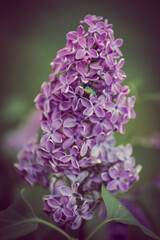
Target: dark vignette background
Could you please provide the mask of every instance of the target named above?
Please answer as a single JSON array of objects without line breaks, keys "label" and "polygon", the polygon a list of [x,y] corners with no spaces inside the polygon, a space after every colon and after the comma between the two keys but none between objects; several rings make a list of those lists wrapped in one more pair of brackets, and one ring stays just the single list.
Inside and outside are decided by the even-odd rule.
[{"label": "dark vignette background", "polygon": [[[113,25],[116,37],[120,37],[124,39],[124,46],[121,48],[126,60],[124,68],[127,75],[127,83],[135,82],[139,91],[139,95],[150,92],[154,93],[160,90],[159,70],[160,66],[159,62],[160,50],[159,46],[160,42],[160,30],[159,25],[160,21],[159,6],[160,8],[159,0],[136,0],[132,1],[124,0],[99,0],[95,1],[61,0],[57,1],[41,0],[5,0],[0,2],[0,75],[1,90],[0,97],[0,107],[1,111],[0,124],[1,147],[0,164],[0,209],[4,209],[9,206],[15,198],[19,188],[25,185],[20,179],[15,172],[13,166],[13,161],[17,161],[15,155],[10,152],[10,148],[4,151],[3,143],[5,134],[19,125],[26,117],[34,107],[33,100],[40,90],[40,87],[43,81],[48,81],[48,76],[52,71],[49,64],[56,55],[57,51],[65,46],[66,39],[65,36],[67,32],[76,29],[80,21],[88,13],[102,16],[108,19]],[[155,103],[147,103],[136,108],[137,116],[132,129],[134,136],[138,136],[145,137],[160,130],[160,124],[159,105]],[[159,159],[159,151],[146,150],[135,147],[136,162],[143,164],[143,169],[140,184],[151,181],[158,175],[160,166]]]}]

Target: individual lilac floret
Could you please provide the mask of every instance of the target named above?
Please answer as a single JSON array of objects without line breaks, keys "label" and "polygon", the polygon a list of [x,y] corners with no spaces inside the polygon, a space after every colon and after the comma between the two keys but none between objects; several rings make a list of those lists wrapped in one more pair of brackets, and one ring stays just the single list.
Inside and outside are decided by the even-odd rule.
[{"label": "individual lilac floret", "polygon": [[50,125],[47,121],[43,121],[41,124],[41,128],[44,132],[45,133],[42,137],[41,139],[41,143],[42,145],[46,143],[47,141],[51,139],[52,141],[56,143],[60,143],[62,142],[62,138],[60,133],[57,131],[62,125],[62,121],[61,119],[58,119],[54,120]]},{"label": "individual lilac floret", "polygon": [[79,44],[81,48],[81,49],[78,50],[76,54],[76,59],[81,59],[87,54],[92,58],[97,58],[98,56],[98,55],[95,49],[91,49],[93,46],[95,41],[94,38],[88,38],[86,43],[86,40],[84,38],[80,38],[79,40]]},{"label": "individual lilac floret", "polygon": [[130,169],[130,167],[134,166],[135,162],[134,158],[130,156],[132,155],[132,153],[133,149],[132,151],[132,146],[130,144],[126,144],[128,145],[124,148],[124,147],[121,148],[120,146],[119,149],[116,155],[117,155],[117,156],[119,160],[124,162],[124,166],[126,170],[127,168]]},{"label": "individual lilac floret", "polygon": [[89,14],[81,22],[76,31],[72,31],[66,34],[67,38],[66,46],[58,51],[56,57],[51,63],[53,72],[49,77],[49,83],[45,82],[42,85],[41,92],[35,99],[35,105],[41,114],[40,125],[39,138],[23,149],[19,155],[19,164],[15,164],[18,170],[31,185],[38,184],[45,186],[51,192],[43,198],[44,211],[49,215],[52,215],[53,220],[61,226],[69,226],[73,229],[78,229],[84,220],[88,220],[92,218],[94,212],[102,202],[101,189],[102,184],[109,190],[114,193],[127,191],[139,178],[139,173],[142,166],[135,166],[135,161],[132,156],[132,148],[130,144],[126,146],[115,146],[116,143],[114,139],[113,134],[117,132],[124,134],[125,127],[124,126],[130,119],[135,118],[135,113],[133,109],[135,100],[134,96],[128,97],[130,90],[128,86],[124,84],[126,76],[122,69],[124,62],[120,48],[123,42],[121,38],[115,39],[112,25],[102,18]]},{"label": "individual lilac floret", "polygon": [[68,209],[67,205],[69,201],[69,197],[65,196],[63,196],[61,197],[59,202],[56,200],[52,198],[49,198],[47,201],[49,207],[54,211],[53,216],[53,218],[55,222],[59,222],[63,217],[63,215],[66,217],[73,217],[73,212],[69,207]]},{"label": "individual lilac floret", "polygon": [[114,191],[118,189],[121,191],[119,192],[126,192],[128,189],[128,183],[126,181],[130,174],[130,171],[126,170],[121,172],[117,169],[115,168],[110,168],[109,170],[109,174],[110,176],[113,180],[110,181],[107,186],[107,189],[111,191]]},{"label": "individual lilac floret", "polygon": [[93,217],[93,213],[90,211],[88,211],[90,207],[89,203],[86,201],[85,201],[82,206],[81,206],[79,210],[76,210],[76,216],[77,214],[76,218],[73,223],[71,227],[73,228],[71,229],[75,229],[74,230],[79,228],[81,225],[83,219],[88,220],[89,220]]}]

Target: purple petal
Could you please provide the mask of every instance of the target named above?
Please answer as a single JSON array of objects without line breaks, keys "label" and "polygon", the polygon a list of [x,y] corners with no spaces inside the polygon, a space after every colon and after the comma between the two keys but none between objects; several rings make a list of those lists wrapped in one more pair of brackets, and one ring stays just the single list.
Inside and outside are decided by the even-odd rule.
[{"label": "purple petal", "polygon": [[119,180],[118,183],[118,187],[119,185],[120,192],[126,192],[128,189],[128,184],[126,182]]},{"label": "purple petal", "polygon": [[75,144],[75,147],[74,145],[70,151],[71,154],[76,155],[79,153],[79,150],[77,146]]},{"label": "purple petal", "polygon": [[95,134],[96,136],[100,134],[103,130],[103,129],[102,125],[98,124],[96,124],[93,129],[94,136]]},{"label": "purple petal", "polygon": [[84,171],[80,173],[77,178],[77,181],[81,183],[88,175],[89,173],[86,171]]},{"label": "purple petal", "polygon": [[130,173],[130,171],[128,170],[124,170],[126,171],[121,172],[120,177],[122,179],[127,179],[129,177]]},{"label": "purple petal", "polygon": [[108,102],[105,104],[106,110],[111,111],[112,111],[115,105],[113,102]]},{"label": "purple petal", "polygon": [[99,119],[97,116],[93,116],[89,117],[89,118],[92,123],[99,123],[100,120]]},{"label": "purple petal", "polygon": [[53,155],[56,160],[58,160],[64,156],[65,155],[64,152],[58,151],[56,153],[55,151]]},{"label": "purple petal", "polygon": [[101,177],[103,181],[108,181],[109,179],[108,173],[105,173],[105,172],[101,174]]},{"label": "purple petal", "polygon": [[61,134],[56,131],[52,133],[54,134],[51,135],[52,140],[56,143],[61,143],[62,142],[62,138]]},{"label": "purple petal", "polygon": [[76,219],[75,220],[72,225],[72,229],[78,229],[80,226],[82,221],[80,216],[78,215]]},{"label": "purple petal", "polygon": [[53,214],[53,218],[55,222],[59,222],[62,216],[62,208],[61,210],[60,208],[56,210]]},{"label": "purple petal", "polygon": [[79,25],[77,29],[77,35],[80,36],[81,36],[84,30],[83,26],[81,25]]},{"label": "purple petal", "polygon": [[69,128],[65,127],[63,129],[64,134],[68,137],[73,137],[74,136],[74,132]]},{"label": "purple petal", "polygon": [[104,23],[102,22],[97,22],[96,25],[97,28],[103,28],[104,27]]},{"label": "purple petal", "polygon": [[117,66],[118,70],[119,69],[123,67],[125,61],[123,57],[118,63]]},{"label": "purple petal", "polygon": [[61,88],[61,92],[66,93],[69,91],[69,85],[68,84],[66,85]]},{"label": "purple petal", "polygon": [[87,39],[87,47],[90,48],[93,46],[95,41],[93,37],[91,37]]},{"label": "purple petal", "polygon": [[98,135],[96,139],[96,140],[98,144],[102,143],[106,141],[106,136],[103,132],[102,134]]},{"label": "purple petal", "polygon": [[114,62],[111,56],[108,56],[106,59],[105,57],[106,63],[109,67],[113,67],[114,63]]},{"label": "purple petal", "polygon": [[66,206],[67,205],[69,201],[69,197],[67,196],[62,196],[60,199],[60,204],[64,206]]},{"label": "purple petal", "polygon": [[68,128],[76,126],[76,119],[74,118],[67,118],[64,122],[63,126]]},{"label": "purple petal", "polygon": [[58,54],[58,56],[62,57],[66,55],[68,53],[68,49],[64,48],[60,50],[59,50],[57,54]]},{"label": "purple petal", "polygon": [[83,158],[84,154],[85,156],[88,150],[88,144],[85,142],[84,142],[81,149],[80,154]]},{"label": "purple petal", "polygon": [[43,135],[42,136],[40,142],[43,146],[48,140],[49,140],[50,136],[51,135],[47,133]]},{"label": "purple petal", "polygon": [[117,181],[116,180],[112,180],[112,181],[108,183],[107,188],[109,191],[117,190]]},{"label": "purple petal", "polygon": [[132,154],[133,150],[131,144],[127,144],[126,149],[127,156],[130,156]]},{"label": "purple petal", "polygon": [[97,58],[98,56],[98,54],[96,50],[94,49],[90,49],[89,51],[89,55],[93,58]]},{"label": "purple petal", "polygon": [[86,42],[85,38],[79,38],[79,42],[78,40],[80,46],[83,48],[86,48]]},{"label": "purple petal", "polygon": [[74,32],[70,32],[68,33],[67,34],[67,39],[74,40],[76,37],[76,33]]},{"label": "purple petal", "polygon": [[50,94],[50,84],[46,82],[45,81],[42,85],[41,90],[44,94],[45,96],[49,96]]},{"label": "purple petal", "polygon": [[61,111],[65,111],[69,109],[72,105],[72,102],[70,101],[64,101],[60,103],[59,108]]},{"label": "purple petal", "polygon": [[121,70],[118,70],[117,73],[117,75],[120,80],[124,80],[126,78],[126,74]]},{"label": "purple petal", "polygon": [[91,107],[91,104],[89,100],[83,97],[81,98],[81,102],[83,106],[89,108],[87,107]]},{"label": "purple petal", "polygon": [[83,213],[85,213],[89,208],[89,204],[86,200],[82,206],[81,211]]},{"label": "purple petal", "polygon": [[48,157],[48,152],[41,148],[38,148],[37,151],[38,156],[44,157]]},{"label": "purple petal", "polygon": [[62,84],[66,84],[67,82],[67,76],[65,75],[60,75],[60,81]]},{"label": "purple petal", "polygon": [[47,121],[43,121],[41,124],[41,129],[45,132],[50,132],[50,130],[51,130]]},{"label": "purple petal", "polygon": [[123,106],[125,107],[121,107],[120,106],[119,111],[122,115],[124,115],[128,113],[127,107]]},{"label": "purple petal", "polygon": [[124,161],[125,159],[124,153],[122,152],[117,152],[116,155],[120,161],[121,160]]},{"label": "purple petal", "polygon": [[73,192],[69,187],[63,186],[59,188],[60,193],[64,196],[72,196]]},{"label": "purple petal", "polygon": [[104,117],[105,115],[105,114],[104,110],[100,107],[99,106],[95,106],[94,110],[96,115],[99,117]]},{"label": "purple petal", "polygon": [[70,161],[71,161],[72,157],[73,156],[67,155],[63,156],[62,156],[60,160],[61,162],[66,163]]},{"label": "purple petal", "polygon": [[118,96],[116,104],[119,105],[120,105],[124,104],[125,98],[125,94],[122,93]]},{"label": "purple petal", "polygon": [[73,138],[69,138],[67,139],[63,142],[62,147],[64,150],[68,148],[74,143],[74,139]]},{"label": "purple petal", "polygon": [[60,128],[62,125],[62,120],[61,119],[57,119],[53,121],[51,125],[52,129],[52,130],[56,130]]},{"label": "purple petal", "polygon": [[113,129],[113,125],[110,123],[112,122],[106,121],[103,123],[103,125],[107,130],[111,129],[109,130]]},{"label": "purple petal", "polygon": [[133,118],[133,120],[136,116],[135,111],[133,109],[129,109],[131,110],[128,110],[128,117],[129,119]]},{"label": "purple petal", "polygon": [[82,216],[82,218],[86,220],[90,220],[93,216],[93,213],[91,212],[85,212]]},{"label": "purple petal", "polygon": [[46,143],[46,149],[49,151],[47,152],[51,152],[55,149],[55,145],[51,140]]},{"label": "purple petal", "polygon": [[75,93],[79,95],[80,96],[82,96],[84,94],[84,90],[83,87],[79,86],[77,86],[75,90]]},{"label": "purple petal", "polygon": [[79,49],[76,54],[76,59],[81,59],[85,56],[86,52],[84,49]]},{"label": "purple petal", "polygon": [[105,77],[105,81],[107,85],[110,85],[112,82],[112,78],[110,74],[106,73]]},{"label": "purple petal", "polygon": [[72,165],[74,168],[79,169],[79,165],[76,159],[74,158],[72,158]]},{"label": "purple petal", "polygon": [[50,112],[50,101],[48,100],[46,100],[44,104],[44,111],[48,113]]},{"label": "purple petal", "polygon": [[73,217],[73,211],[68,208],[63,208],[63,212],[65,216],[69,217]]},{"label": "purple petal", "polygon": [[133,97],[129,97],[128,100],[128,105],[131,107],[133,107],[136,99],[135,96],[131,96]]},{"label": "purple petal", "polygon": [[97,64],[92,64],[89,66],[93,69],[99,70],[102,69],[101,66],[100,66]]},{"label": "purple petal", "polygon": [[47,201],[48,205],[52,208],[59,208],[59,204],[60,206],[59,202],[54,199],[48,199]]},{"label": "purple petal", "polygon": [[85,76],[87,72],[85,66],[81,64],[77,64],[76,68],[78,72],[79,73],[83,76]]},{"label": "purple petal", "polygon": [[111,122],[114,123],[118,120],[119,116],[119,111],[116,110],[112,113]]},{"label": "purple petal", "polygon": [[83,111],[84,116],[85,115],[90,116],[93,114],[93,108],[89,107],[87,108]]},{"label": "purple petal", "polygon": [[115,168],[110,168],[109,171],[110,178],[111,177],[114,179],[116,179],[119,174],[118,175],[118,170]]},{"label": "purple petal", "polygon": [[119,47],[123,44],[123,39],[120,39],[120,38],[116,40],[115,43],[116,46]]}]

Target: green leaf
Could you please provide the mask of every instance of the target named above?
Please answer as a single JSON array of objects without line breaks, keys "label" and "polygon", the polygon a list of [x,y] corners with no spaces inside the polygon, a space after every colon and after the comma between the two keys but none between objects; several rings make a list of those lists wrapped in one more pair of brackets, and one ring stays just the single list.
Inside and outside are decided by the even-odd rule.
[{"label": "green leaf", "polygon": [[42,224],[51,228],[55,230],[70,240],[78,240],[70,236],[64,231],[58,227],[47,221],[36,216],[33,209],[29,203],[24,196],[24,193],[25,189],[22,189],[20,193],[21,196],[20,196],[16,202],[7,209],[1,212],[0,213],[0,240],[16,239],[17,238],[23,236],[32,232],[36,230],[38,226],[38,223]]},{"label": "green leaf", "polygon": [[155,234],[149,229],[140,223],[125,206],[112,194],[102,185],[102,197],[104,201],[107,211],[107,218],[96,227],[85,240],[90,240],[95,233],[106,224],[113,221],[118,222],[125,224],[132,225],[139,227],[146,235],[155,239],[159,239],[160,240],[160,237]]},{"label": "green leaf", "polygon": [[21,192],[21,196],[15,203],[5,210],[1,212],[0,213],[0,239],[3,240],[10,239],[14,239],[23,236],[36,230],[38,225],[37,223],[32,220],[36,217],[35,216],[34,211],[24,198],[23,195],[24,189],[22,189]]},{"label": "green leaf", "polygon": [[103,186],[102,187],[102,195],[107,211],[107,218],[104,222],[106,223],[112,221],[120,222],[126,224],[133,225],[138,227],[147,235],[155,239],[160,239],[160,238],[149,229],[140,223],[125,206],[112,194]]}]

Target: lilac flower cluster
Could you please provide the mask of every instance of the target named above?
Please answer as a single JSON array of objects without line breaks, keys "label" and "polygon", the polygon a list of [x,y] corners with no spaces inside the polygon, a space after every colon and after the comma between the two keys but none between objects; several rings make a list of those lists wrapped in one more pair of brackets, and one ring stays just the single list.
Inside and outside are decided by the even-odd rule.
[{"label": "lilac flower cluster", "polygon": [[106,188],[114,193],[118,191],[123,192],[127,191],[132,184],[138,180],[141,166],[135,167],[135,161],[132,156],[132,148],[129,143],[126,147],[120,146],[116,147],[113,133],[117,132],[124,133],[125,130],[124,125],[130,119],[135,117],[135,113],[133,109],[135,97],[127,97],[130,91],[128,86],[122,86],[121,83],[125,80],[126,76],[121,69],[124,63],[121,52],[119,48],[123,42],[122,38],[115,40],[111,24],[108,24],[107,20],[102,21],[102,17],[97,17],[93,15],[87,15],[81,23],[86,25],[85,27],[81,25],[74,31],[68,33],[66,47],[57,52],[57,56],[50,65],[54,72],[49,76],[50,80],[49,83],[44,82],[41,89],[41,93],[35,98],[36,107],[41,111],[41,128],[40,141],[30,143],[19,155],[20,163],[16,165],[17,168],[30,184],[40,184],[50,189],[50,195],[44,196],[44,209],[46,213],[53,215],[53,220],[61,225],[67,224],[73,229],[79,228],[83,219],[92,219],[94,210],[98,208],[101,202],[101,185],[104,184]]}]

